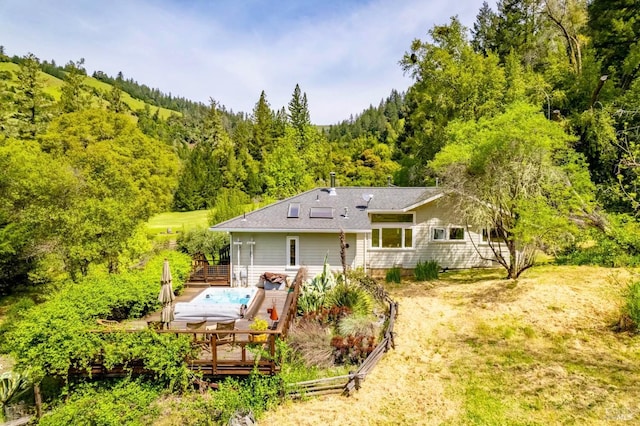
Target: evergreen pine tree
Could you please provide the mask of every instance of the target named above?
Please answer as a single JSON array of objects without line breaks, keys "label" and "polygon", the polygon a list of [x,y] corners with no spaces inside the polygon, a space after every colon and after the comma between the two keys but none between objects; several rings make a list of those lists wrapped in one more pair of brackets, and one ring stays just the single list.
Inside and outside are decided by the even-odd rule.
[{"label": "evergreen pine tree", "polygon": [[59,103],[60,108],[63,113],[77,112],[89,108],[91,102],[91,98],[84,80],[86,76],[86,70],[83,68],[84,58],[77,62],[69,62],[65,68],[66,73],[64,77],[64,83],[61,89],[61,97]]},{"label": "evergreen pine tree", "polygon": [[471,44],[476,53],[481,53],[485,55],[490,51],[494,50],[496,42],[495,39],[496,35],[495,33],[496,15],[485,0],[477,16],[471,32],[472,34],[472,39]]},{"label": "evergreen pine tree", "polygon": [[253,110],[253,139],[249,149],[251,156],[258,161],[262,159],[266,151],[269,151],[273,142],[274,124],[274,120],[273,113],[266,99],[266,95],[264,91],[262,91],[260,97]]},{"label": "evergreen pine tree", "polygon": [[39,59],[34,54],[29,54],[22,59],[17,76],[18,82],[16,86],[16,91],[14,99],[16,110],[13,116],[17,123],[18,134],[24,138],[33,139],[39,133],[43,131],[51,117],[50,108],[52,101],[51,97],[43,91],[43,85],[39,77],[40,67]]},{"label": "evergreen pine tree", "polygon": [[298,84],[296,84],[291,100],[288,106],[290,123],[300,136],[304,136],[305,127],[310,124],[310,118],[306,93],[302,93]]}]

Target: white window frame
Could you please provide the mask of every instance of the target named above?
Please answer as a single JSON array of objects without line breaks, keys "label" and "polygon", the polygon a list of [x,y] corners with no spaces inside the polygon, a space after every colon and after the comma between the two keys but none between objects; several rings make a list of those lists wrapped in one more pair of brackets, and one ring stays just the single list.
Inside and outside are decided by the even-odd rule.
[{"label": "white window frame", "polygon": [[[452,225],[448,226],[432,226],[430,229],[430,241],[438,243],[465,243],[467,240],[467,229],[463,226],[459,226]],[[454,239],[450,238],[452,229],[463,229],[463,239]],[[436,239],[434,234],[436,230],[442,231],[443,238]]]},{"label": "white window frame", "polygon": [[[295,268],[299,267],[300,263],[300,251],[299,236],[286,236],[285,260],[285,264],[286,268]],[[292,240],[295,244],[295,254],[294,252],[295,260],[295,264],[291,264],[290,249]]]},{"label": "white window frame", "polygon": [[[448,240],[451,241],[456,241],[460,242],[461,241],[465,241],[466,237],[466,230],[464,227],[458,226],[450,226],[448,229]],[[462,231],[462,237],[461,239],[457,239],[451,238],[451,232],[455,229],[461,229]]]},{"label": "white window frame", "polygon": [[[481,229],[480,236],[480,243],[484,245],[489,245],[489,238],[492,232],[496,232],[494,227],[486,227]],[[495,237],[497,238],[491,239],[492,244],[493,243],[497,243],[499,244],[503,242],[501,238],[498,236]],[[485,235],[486,232],[486,237]]]},{"label": "white window frame", "polygon": [[[412,222],[379,222],[371,223],[372,229],[371,239],[369,244],[369,248],[375,250],[410,250],[415,249],[415,213],[413,212],[403,214],[412,214]],[[382,247],[383,229],[391,229],[399,229],[401,234],[401,247]],[[378,246],[373,246],[373,230],[378,229]],[[411,245],[406,245],[406,230],[411,229]],[[398,214],[398,212],[388,212],[388,214]],[[376,214],[386,214],[384,213],[376,212]]]},{"label": "white window frame", "polygon": [[[445,227],[437,227],[437,226],[431,228],[431,240],[434,241],[446,241],[447,239],[447,228]],[[435,231],[438,230],[442,231],[442,238],[435,238]]]}]

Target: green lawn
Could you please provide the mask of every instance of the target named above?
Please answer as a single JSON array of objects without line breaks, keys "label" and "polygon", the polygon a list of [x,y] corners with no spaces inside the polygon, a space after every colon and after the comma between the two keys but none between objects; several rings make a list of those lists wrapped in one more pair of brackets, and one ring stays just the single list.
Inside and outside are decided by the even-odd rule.
[{"label": "green lawn", "polygon": [[[154,237],[159,236],[161,238],[185,232],[195,228],[204,227],[208,226],[208,210],[197,210],[199,211],[181,212],[169,212],[161,213],[153,217],[148,221],[147,228],[147,234]],[[171,235],[166,231],[171,230]]]}]

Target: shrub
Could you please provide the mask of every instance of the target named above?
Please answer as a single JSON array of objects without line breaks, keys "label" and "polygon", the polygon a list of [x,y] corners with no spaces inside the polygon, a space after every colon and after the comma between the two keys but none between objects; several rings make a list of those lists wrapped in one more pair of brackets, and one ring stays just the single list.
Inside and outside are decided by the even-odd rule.
[{"label": "shrub", "polygon": [[315,379],[319,377],[319,369],[314,366],[308,366],[301,354],[292,347],[288,341],[277,339],[276,342],[276,361],[281,367],[279,375],[285,384],[290,384]]},{"label": "shrub", "polygon": [[338,331],[340,335],[345,336],[351,335],[356,336],[376,336],[378,333],[380,328],[378,322],[373,320],[371,316],[354,315],[350,315],[341,320],[338,325]]},{"label": "shrub", "polygon": [[371,352],[375,349],[375,336],[356,336],[350,335],[345,337],[339,336],[335,336],[332,340],[331,344],[335,348],[334,353],[335,362],[339,364],[358,364],[366,359]]},{"label": "shrub", "polygon": [[327,295],[326,305],[333,307],[346,307],[355,314],[364,315],[370,314],[373,309],[373,300],[369,293],[363,288],[355,284],[347,284],[345,281],[333,288]]},{"label": "shrub", "polygon": [[609,227],[606,232],[591,228],[581,234],[578,240],[557,257],[557,262],[561,264],[588,265],[596,265],[608,267],[640,266],[640,224],[632,216],[620,214],[608,216]]},{"label": "shrub", "polygon": [[626,296],[625,313],[631,320],[635,324],[636,330],[640,329],[640,280],[631,284],[626,292]]},{"label": "shrub", "polygon": [[111,368],[117,365],[122,365],[126,371],[133,363],[138,362],[153,373],[152,378],[155,384],[174,391],[186,391],[191,373],[184,360],[195,355],[189,336],[184,335],[177,337],[173,335],[156,333],[151,330],[143,330],[136,333],[108,333],[102,336],[101,346],[102,350],[101,356],[105,367]]},{"label": "shrub", "polygon": [[151,386],[127,380],[109,384],[83,384],[63,403],[41,418],[39,424],[45,426],[77,424],[113,426],[128,425],[138,425],[142,426],[152,424],[158,418],[160,411],[158,405],[154,403],[159,395],[158,391]]},{"label": "shrub", "polygon": [[417,263],[414,273],[417,281],[427,281],[434,280],[438,279],[438,275],[440,267],[437,261],[432,260],[423,262],[421,261]]},{"label": "shrub", "polygon": [[[140,344],[146,349],[138,349],[139,353],[154,354],[150,347],[154,344],[141,335],[139,343],[122,338],[126,347],[115,350],[112,346],[119,343],[101,334],[91,332],[96,326],[96,318],[120,319],[130,317],[140,317],[159,307],[158,297],[163,258],[168,257],[171,263],[175,286],[180,289],[190,269],[190,259],[186,256],[173,251],[156,256],[148,262],[145,269],[119,274],[107,274],[103,272],[94,272],[77,283],[66,282],[57,293],[51,295],[47,301],[24,311],[3,338],[6,350],[10,351],[16,360],[16,369],[31,370],[37,379],[47,375],[66,376],[70,367],[83,368],[89,365],[106,346],[111,352],[125,354],[135,352],[131,347]],[[172,351],[182,353],[181,344],[177,342]],[[181,371],[169,369],[170,374],[182,375]],[[167,382],[181,381],[180,376]],[[157,369],[165,368],[166,364],[160,364]]]},{"label": "shrub", "polygon": [[9,371],[0,375],[0,399],[1,407],[0,418],[3,417],[5,408],[13,401],[14,401],[29,389],[29,382],[25,376],[19,373]]},{"label": "shrub", "polygon": [[401,268],[399,267],[394,267],[388,270],[387,270],[385,278],[386,282],[389,283],[393,282],[396,283],[400,283],[401,281]]},{"label": "shrub", "polygon": [[367,290],[370,295],[378,302],[383,303],[387,301],[387,295],[385,290],[383,286],[379,284],[376,280],[369,276],[365,274],[363,269],[359,268],[348,272],[348,277],[350,282],[354,283],[355,281],[361,287]]}]

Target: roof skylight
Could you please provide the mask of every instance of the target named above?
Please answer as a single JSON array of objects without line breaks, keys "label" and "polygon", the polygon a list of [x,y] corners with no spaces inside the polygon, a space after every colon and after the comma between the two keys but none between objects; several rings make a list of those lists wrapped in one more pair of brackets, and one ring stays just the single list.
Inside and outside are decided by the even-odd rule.
[{"label": "roof skylight", "polygon": [[325,218],[332,219],[334,216],[334,208],[330,207],[311,207],[310,210],[310,218]]},{"label": "roof skylight", "polygon": [[299,218],[300,210],[300,203],[290,203],[289,205],[287,218]]}]

